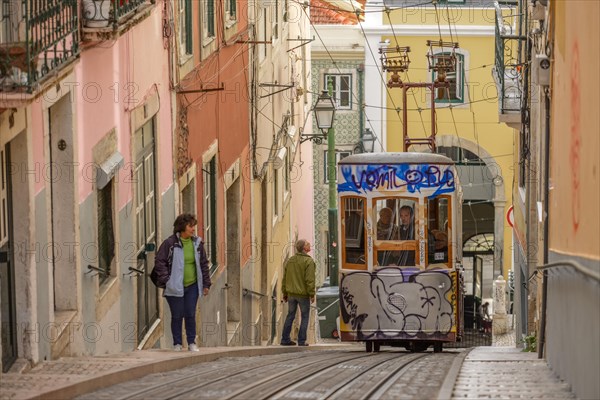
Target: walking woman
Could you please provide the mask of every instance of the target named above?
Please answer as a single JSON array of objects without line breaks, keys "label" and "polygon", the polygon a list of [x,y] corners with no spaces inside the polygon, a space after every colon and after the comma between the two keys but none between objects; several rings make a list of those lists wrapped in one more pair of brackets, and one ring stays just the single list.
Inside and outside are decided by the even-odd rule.
[{"label": "walking woman", "polygon": [[194,215],[185,213],[178,216],[174,222],[174,233],[163,242],[156,253],[153,281],[160,287],[164,287],[164,293],[172,315],[171,326],[174,348],[177,352],[182,350],[182,323],[184,319],[188,346],[189,351],[199,351],[198,347],[195,342],[196,336],[196,322],[195,317],[198,298],[202,295],[207,295],[211,284],[207,258],[202,239],[194,234],[197,222]]}]

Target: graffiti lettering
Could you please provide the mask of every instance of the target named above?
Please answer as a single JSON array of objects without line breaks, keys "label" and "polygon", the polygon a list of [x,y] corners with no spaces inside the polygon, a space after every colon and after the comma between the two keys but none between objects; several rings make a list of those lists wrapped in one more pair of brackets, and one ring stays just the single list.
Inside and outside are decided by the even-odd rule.
[{"label": "graffiti lettering", "polygon": [[342,178],[338,184],[338,192],[348,191],[356,193],[365,192],[395,190],[405,190],[411,193],[420,192],[425,189],[434,190],[433,196],[455,191],[455,175],[450,166],[430,165],[408,165],[402,164],[393,166],[387,165],[350,165],[341,167],[341,174]]}]

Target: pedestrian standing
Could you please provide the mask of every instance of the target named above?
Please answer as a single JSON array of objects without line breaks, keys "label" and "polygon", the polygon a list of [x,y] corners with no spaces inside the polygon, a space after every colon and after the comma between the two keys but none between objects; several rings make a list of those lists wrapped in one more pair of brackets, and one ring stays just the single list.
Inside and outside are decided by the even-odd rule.
[{"label": "pedestrian standing", "polygon": [[196,309],[199,296],[208,295],[211,284],[207,258],[202,239],[195,235],[197,220],[193,214],[184,213],[178,216],[174,222],[173,234],[161,244],[155,257],[155,266],[152,272],[152,280],[158,286],[164,288],[163,295],[166,299],[171,312],[171,330],[173,338],[174,350],[182,351],[182,323],[185,319],[185,324],[188,347],[189,351],[199,351],[196,341]]},{"label": "pedestrian standing", "polygon": [[284,267],[284,273],[282,281],[282,286],[283,300],[288,303],[288,312],[283,329],[281,341],[281,345],[297,345],[290,338],[290,334],[298,307],[301,313],[301,318],[300,327],[298,335],[298,346],[309,346],[306,342],[308,324],[310,313],[310,304],[315,301],[315,276],[316,266],[312,257],[307,254],[311,249],[310,243],[303,239],[296,241],[296,254],[287,261]]}]

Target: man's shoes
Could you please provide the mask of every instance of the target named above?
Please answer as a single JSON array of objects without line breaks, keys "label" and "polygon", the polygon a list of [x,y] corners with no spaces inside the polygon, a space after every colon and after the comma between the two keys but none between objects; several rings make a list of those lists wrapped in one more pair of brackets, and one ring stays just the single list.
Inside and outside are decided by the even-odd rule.
[{"label": "man's shoes", "polygon": [[195,344],[191,344],[188,346],[188,350],[192,352],[198,352],[200,351],[197,345]]},{"label": "man's shoes", "polygon": [[180,344],[174,346],[174,351],[178,351],[176,352],[182,351],[182,345],[178,345]]},{"label": "man's shoes", "polygon": [[309,346],[309,344],[307,343],[298,343],[298,346]]},{"label": "man's shoes", "polygon": [[288,342],[281,342],[280,345],[285,346],[292,346],[296,345],[296,342],[292,341]]}]

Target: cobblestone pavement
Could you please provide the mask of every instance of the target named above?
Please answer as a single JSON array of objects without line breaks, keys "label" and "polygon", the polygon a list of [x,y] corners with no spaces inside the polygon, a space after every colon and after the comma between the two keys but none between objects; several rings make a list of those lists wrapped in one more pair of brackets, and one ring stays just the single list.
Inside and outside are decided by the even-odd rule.
[{"label": "cobblestone pavement", "polygon": [[575,399],[574,395],[567,384],[558,380],[547,365],[545,360],[537,358],[537,353],[523,352],[519,349],[512,347],[476,347],[468,354],[463,363],[456,381],[452,395],[452,399]]},{"label": "cobblestone pavement", "polygon": [[[25,373],[0,374],[0,399],[26,399],[37,398],[56,399],[71,398],[109,386],[159,372],[171,371],[203,362],[208,362],[224,357],[242,357],[283,353],[293,351],[318,351],[322,349],[347,346],[333,340],[305,348],[272,346],[267,347],[203,348],[197,353],[162,350],[149,350],[105,356],[66,358],[41,363]],[[522,398],[567,399],[575,398],[567,384],[558,380],[543,359],[537,359],[537,353],[526,353],[515,347],[515,335],[513,330],[501,335],[494,335],[491,347],[478,347],[471,350],[460,367],[456,365],[455,382],[453,377],[444,398],[467,399],[483,398],[504,399]]]}]

